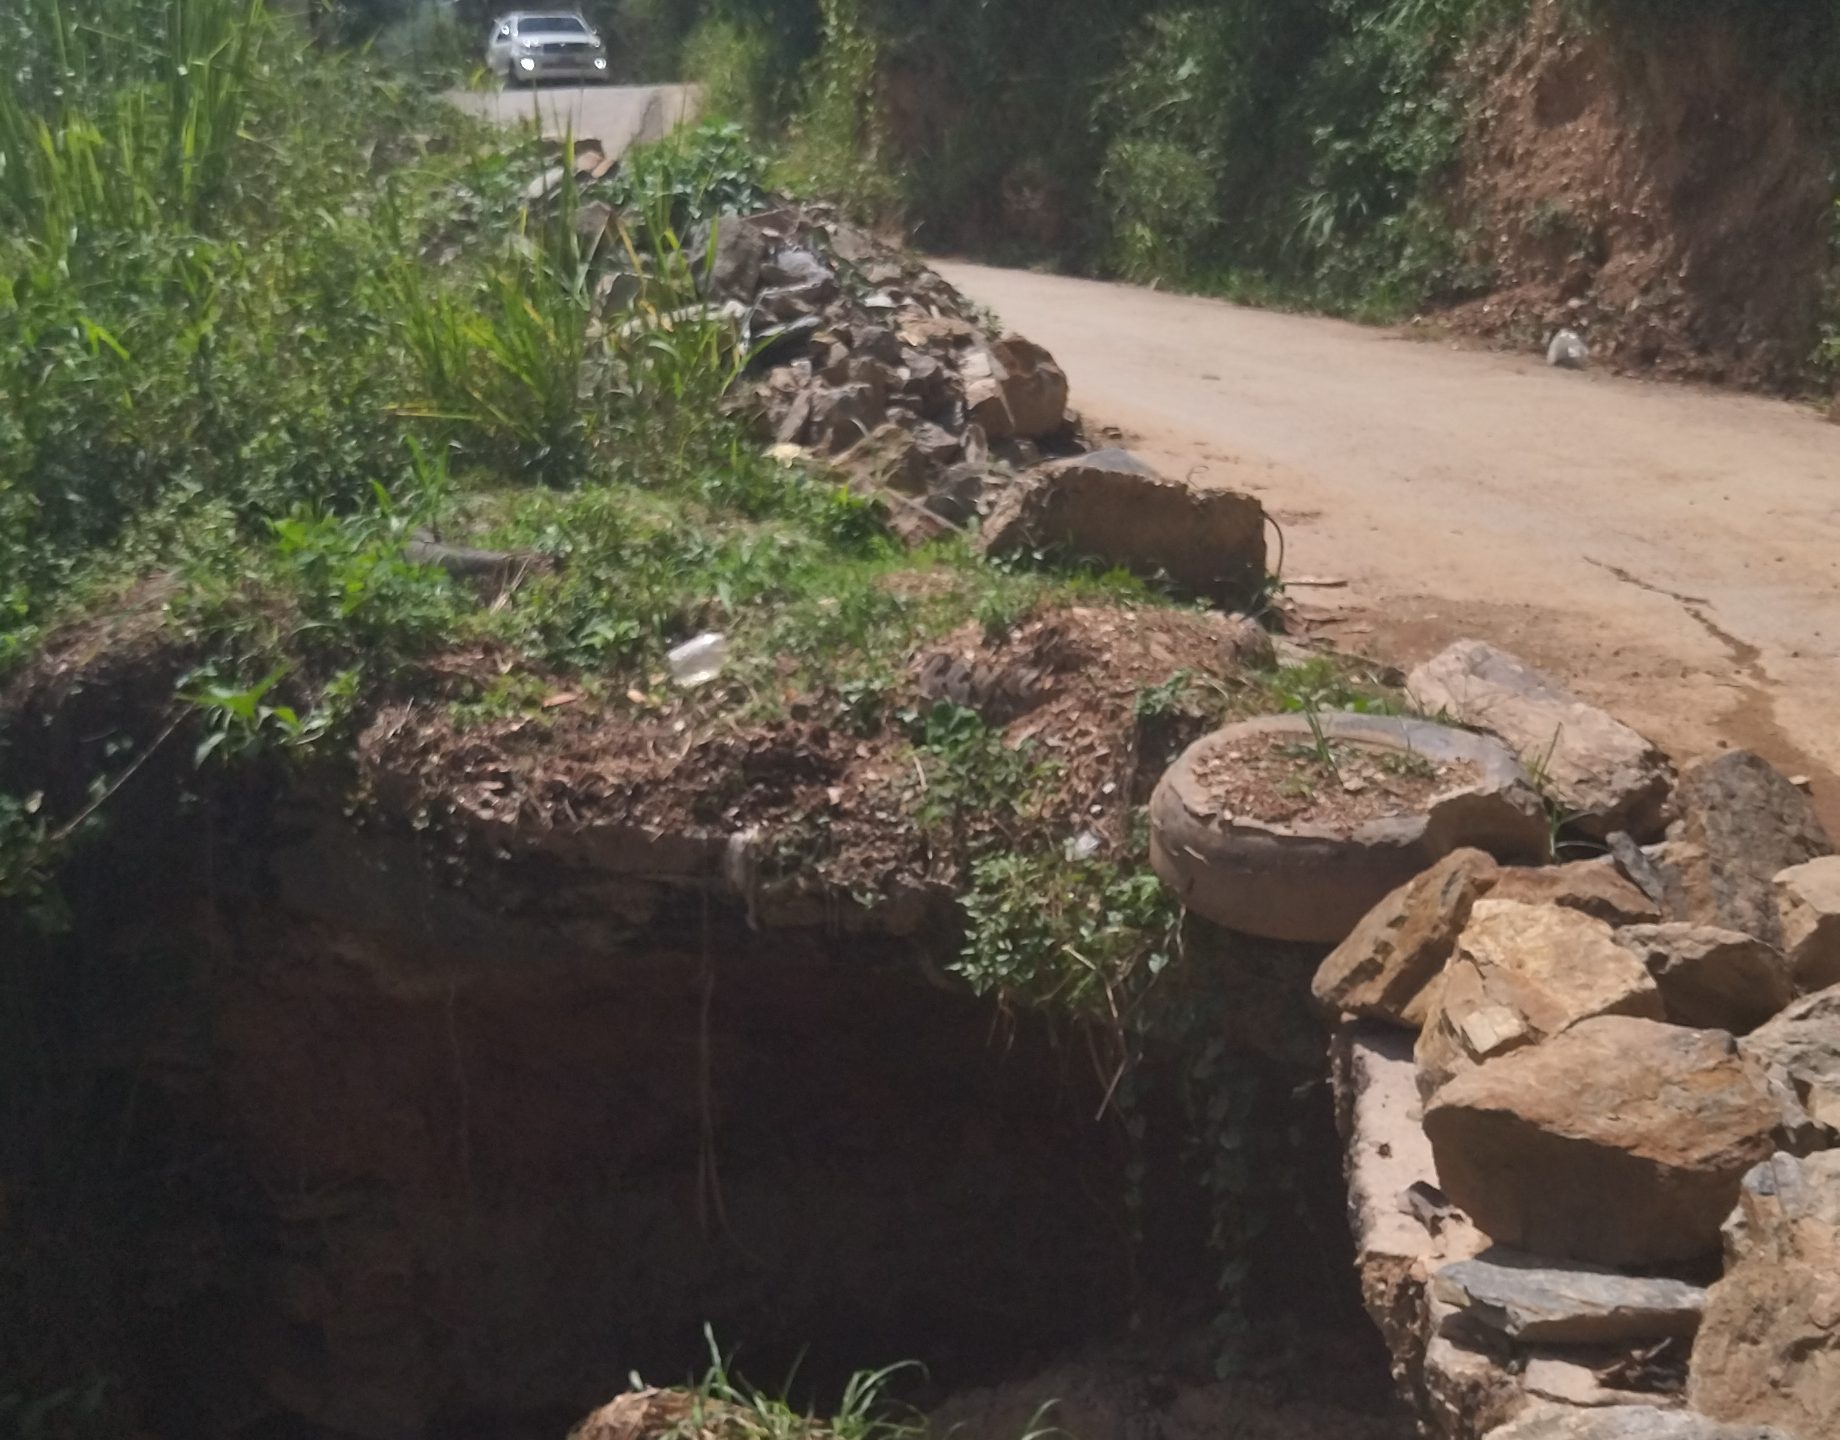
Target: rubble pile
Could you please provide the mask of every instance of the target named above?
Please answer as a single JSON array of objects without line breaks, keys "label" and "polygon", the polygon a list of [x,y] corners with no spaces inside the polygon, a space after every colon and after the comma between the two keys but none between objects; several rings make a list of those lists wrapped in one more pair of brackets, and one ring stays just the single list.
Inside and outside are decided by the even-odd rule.
[{"label": "rubble pile", "polygon": [[1312,992],[1335,1026],[1333,1057],[1364,1299],[1390,1345],[1397,1380],[1435,1440],[1728,1440],[1823,1440],[1840,1432],[1840,863],[1806,796],[1759,757],[1734,750],[1674,773],[1645,740],[1501,652],[1468,642],[1420,667],[1413,692],[1550,759],[1549,778],[1612,853],[1596,861],[1531,870],[1506,869],[1475,850],[1454,853],[1386,898],[1321,965]]},{"label": "rubble pile", "polygon": [[758,374],[748,395],[771,441],[825,459],[890,500],[897,528],[913,539],[930,538],[986,514],[1019,474],[1049,458],[1083,452],[1078,418],[1068,412],[1068,379],[1045,349],[1017,335],[992,335],[974,306],[940,276],[821,207],[783,207],[755,214],[725,216],[691,236],[707,294],[737,313]]}]

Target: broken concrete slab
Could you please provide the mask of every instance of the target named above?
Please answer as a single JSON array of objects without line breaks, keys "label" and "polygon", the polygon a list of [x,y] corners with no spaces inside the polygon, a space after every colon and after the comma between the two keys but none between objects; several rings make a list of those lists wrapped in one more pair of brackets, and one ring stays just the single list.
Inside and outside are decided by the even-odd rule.
[{"label": "broken concrete slab", "polygon": [[1501,736],[1548,788],[1577,829],[1601,837],[1621,830],[1643,839],[1658,835],[1673,774],[1660,751],[1632,728],[1576,696],[1516,657],[1480,640],[1461,641],[1416,668],[1407,679],[1408,693],[1425,713],[1488,729]]},{"label": "broken concrete slab", "polygon": [[1614,1265],[1641,1265],[1694,1259],[1713,1251],[1745,1171],[1770,1153],[1780,1112],[1762,1081],[1740,1058],[1731,1036],[1618,1015],[1583,1020],[1543,1043],[1469,1069],[1444,1085],[1426,1107],[1424,1122],[1435,1155],[1440,1186],[1494,1240],[1537,1253]]},{"label": "broken concrete slab", "polygon": [[1496,1245],[1474,1257],[1442,1266],[1432,1277],[1432,1294],[1456,1309],[1462,1319],[1523,1343],[1597,1344],[1690,1336],[1697,1330],[1707,1294],[1702,1288],[1673,1279],[1629,1276],[1604,1267],[1546,1259]]}]

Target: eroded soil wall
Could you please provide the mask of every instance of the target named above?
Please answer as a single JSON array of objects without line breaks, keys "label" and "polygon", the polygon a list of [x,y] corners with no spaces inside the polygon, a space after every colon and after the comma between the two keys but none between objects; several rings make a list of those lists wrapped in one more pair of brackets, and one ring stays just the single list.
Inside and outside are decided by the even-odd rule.
[{"label": "eroded soil wall", "polygon": [[[940,937],[903,941],[824,928],[755,933],[732,901],[564,868],[495,862],[438,880],[421,839],[356,830],[335,813],[296,810],[236,841],[206,826],[170,837],[158,882],[91,889],[86,945],[114,973],[159,976],[111,1006],[89,1125],[109,1131],[94,1274],[116,1328],[110,1343],[153,1435],[554,1436],[636,1372],[673,1382],[702,1364],[705,1323],[767,1384],[793,1369],[819,1394],[852,1368],[918,1358],[939,1385],[977,1383],[1123,1326],[1136,1308],[1205,1282],[1197,1215],[1152,1179],[1144,1245],[1130,1245],[1123,1201],[1128,1147],[1116,1121],[1095,1122],[1103,1087],[1085,1045],[997,1017],[989,1005],[928,975]],[[1173,1171],[1180,1138],[1164,1116],[1147,1142],[1153,1170]]]}]

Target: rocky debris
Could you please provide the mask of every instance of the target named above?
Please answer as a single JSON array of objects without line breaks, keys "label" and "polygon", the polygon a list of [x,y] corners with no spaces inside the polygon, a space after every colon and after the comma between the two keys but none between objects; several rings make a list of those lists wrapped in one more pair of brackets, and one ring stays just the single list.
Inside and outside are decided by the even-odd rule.
[{"label": "rocky debris", "polygon": [[1744,1177],[1737,1209],[1726,1229],[1727,1270],[1709,1293],[1704,1321],[1692,1355],[1688,1393],[1693,1407],[1718,1420],[1775,1426],[1808,1440],[1833,1436],[1840,1425],[1840,1150],[1803,1159],[1781,1153],[1755,1167]]},{"label": "rocky debris", "polygon": [[1249,616],[1235,613],[1224,617],[1222,648],[1222,662],[1230,671],[1269,670],[1277,666],[1276,646],[1270,631]]},{"label": "rocky debris", "polygon": [[967,355],[960,369],[966,381],[965,401],[971,418],[992,442],[1013,439],[1037,440],[1052,434],[1065,422],[1068,393],[1067,377],[1046,350],[1019,335],[1005,335],[985,349],[975,350]]},{"label": "rocky debris", "polygon": [[1050,694],[1056,677],[1074,670],[1089,658],[1072,635],[1055,626],[1037,628],[995,650],[964,636],[955,637],[922,654],[913,670],[917,690],[927,701],[945,701],[977,712],[987,723],[999,727],[1035,708]]},{"label": "rocky debris", "polygon": [[[1840,1430],[1840,861],[1802,791],[1753,754],[1732,751],[1688,767],[1675,790],[1665,841],[1652,844],[1672,775],[1651,746],[1596,711],[1574,728],[1590,744],[1566,754],[1573,700],[1497,650],[1465,643],[1419,669],[1409,684],[1420,705],[1496,730],[1537,767],[1550,754],[1549,783],[1591,819],[1611,855],[1580,864],[1507,870],[1481,851],[1453,852],[1383,897],[1319,966],[1311,990],[1318,1006],[1342,1020],[1332,1050],[1364,1295],[1428,1437],[1449,1440],[1802,1440]],[[1717,1245],[1725,1221],[1727,1273],[1708,1293],[1695,1284]]]},{"label": "rocky debris", "polygon": [[785,207],[745,216],[729,215],[692,233],[690,247],[708,300],[738,309],[743,339],[755,352],[754,369],[767,369],[750,394],[763,431],[781,445],[801,447],[836,463],[862,488],[905,499],[892,501],[898,531],[918,541],[964,525],[987,510],[1018,469],[1084,449],[1067,406],[1067,378],[1044,349],[1017,335],[988,336],[970,302],[935,273],[818,207]]},{"label": "rocky debris", "polygon": [[1517,1341],[1580,1344],[1597,1344],[1692,1335],[1698,1326],[1707,1294],[1700,1287],[1667,1278],[1631,1277],[1603,1267],[1551,1261],[1496,1246],[1473,1258],[1444,1265],[1432,1278],[1433,1295],[1457,1309],[1463,1319]]},{"label": "rocky debris", "polygon": [[1682,922],[1625,926],[1616,932],[1616,941],[1640,959],[1658,985],[1668,1021],[1678,1025],[1747,1034],[1782,1010],[1794,998],[1795,990],[1787,959],[1778,951],[1751,936],[1737,932]]},{"label": "rocky debris", "polygon": [[1795,1436],[1770,1427],[1725,1425],[1690,1411],[1647,1405],[1632,1405],[1590,1409],[1561,1404],[1533,1406],[1499,1428],[1489,1431],[1485,1440],[1799,1440]]},{"label": "rocky debris", "polygon": [[1788,1147],[1798,1150],[1823,1149],[1840,1144],[1840,985],[1798,1000],[1740,1042],[1740,1052],[1764,1077],[1783,1109],[1783,1136]]},{"label": "rocky debris", "polygon": [[1774,881],[1782,940],[1798,986],[1807,991],[1840,984],[1840,856],[1828,855],[1788,868],[1777,875]]},{"label": "rocky debris", "polygon": [[1548,867],[1502,868],[1481,851],[1467,850],[1453,853],[1376,905],[1319,968],[1311,989],[1319,1005],[1327,1011],[1382,1020],[1416,1029],[1422,1027],[1433,1002],[1432,983],[1441,975],[1475,902],[1484,897],[1533,905],[1558,905],[1612,924],[1628,924],[1659,918],[1651,902],[1604,860]]},{"label": "rocky debris", "polygon": [[755,297],[760,289],[760,275],[775,237],[761,216],[750,220],[735,216],[725,216],[694,226],[689,239],[688,254],[699,259],[699,281],[704,293],[723,298]]},{"label": "rocky debris", "polygon": [[1685,1029],[1641,1018],[1602,1016],[1584,1020],[1543,1042],[1469,1069],[1441,1087],[1426,1108],[1424,1120],[1443,1189],[1493,1240],[1537,1253],[1614,1265],[1636,1265],[1695,1259],[1713,1249],[1744,1172],[1770,1152],[1779,1109],[1724,1032]]},{"label": "rocky debris", "polygon": [[691,1416],[695,1400],[688,1392],[643,1389],[624,1394],[593,1412],[568,1431],[568,1440],[647,1440],[669,1433]]},{"label": "rocky debris", "polygon": [[1514,868],[1502,871],[1490,894],[1493,899],[1537,905],[1558,905],[1618,926],[1656,921],[1662,917],[1654,902],[1620,874],[1613,863],[1600,859],[1551,866]]},{"label": "rocky debris", "polygon": [[1504,1363],[1499,1347],[1483,1348],[1447,1334],[1437,1332],[1426,1346],[1423,1370],[1421,1411],[1426,1417],[1425,1431],[1441,1440],[1477,1440],[1526,1408],[1527,1398],[1521,1379]]},{"label": "rocky debris", "polygon": [[1833,853],[1833,846],[1806,795],[1761,758],[1748,751],[1730,751],[1685,767],[1675,793],[1678,819],[1653,857],[1667,887],[1671,917],[1747,933],[1780,948],[1784,939],[1774,882],[1780,872]]},{"label": "rocky debris", "polygon": [[1434,1155],[1418,1119],[1419,1105],[1409,1037],[1395,1030],[1356,1024],[1339,1031],[1331,1051],[1339,1130],[1345,1143],[1348,1206],[1364,1303],[1387,1345],[1397,1386],[1422,1406],[1428,1403],[1427,1351],[1441,1345],[1427,1284],[1430,1273],[1442,1263],[1474,1255],[1487,1243],[1464,1217],[1446,1205],[1417,1206],[1414,1199],[1433,1196]]},{"label": "rocky debris", "polygon": [[1508,743],[1564,807],[1570,824],[1598,838],[1621,830],[1643,839],[1659,833],[1672,776],[1663,754],[1633,729],[1570,693],[1516,657],[1478,640],[1460,641],[1410,672],[1406,688],[1424,712],[1493,731]]},{"label": "rocky debris", "polygon": [[1264,586],[1266,575],[1265,516],[1258,499],[1240,492],[1167,480],[1127,450],[1107,449],[1048,464],[1011,489],[992,512],[979,543],[988,553],[999,554],[1050,547],[1167,578],[1188,593],[1228,602],[1245,599]]},{"label": "rocky debris", "polygon": [[[1579,1407],[1660,1405],[1684,1383],[1684,1362],[1676,1366],[1671,1357],[1682,1350],[1683,1340],[1669,1339],[1636,1348],[1560,1346],[1534,1348],[1527,1353],[1520,1374],[1521,1388],[1527,1396]],[[1655,1363],[1665,1356],[1666,1385],[1654,1383],[1661,1373]]]},{"label": "rocky debris", "polygon": [[1664,1009],[1658,988],[1640,960],[1615,942],[1610,925],[1574,910],[1486,898],[1476,902],[1437,989],[1416,1048],[1421,1093],[1429,1097],[1450,1080],[1477,1065],[1550,1038],[1591,1017],[1611,1015],[1662,1019]]},{"label": "rocky debris", "polygon": [[1324,1010],[1416,1028],[1423,1024],[1430,999],[1425,992],[1441,974],[1476,901],[1489,893],[1502,872],[1492,857],[1477,849],[1457,849],[1380,901],[1322,963],[1312,982],[1312,994]]},{"label": "rocky debris", "polygon": [[1609,853],[1608,857],[1620,872],[1632,882],[1657,909],[1657,914],[1669,914],[1669,890],[1665,877],[1648,852],[1624,831],[1610,833],[1605,842]]}]

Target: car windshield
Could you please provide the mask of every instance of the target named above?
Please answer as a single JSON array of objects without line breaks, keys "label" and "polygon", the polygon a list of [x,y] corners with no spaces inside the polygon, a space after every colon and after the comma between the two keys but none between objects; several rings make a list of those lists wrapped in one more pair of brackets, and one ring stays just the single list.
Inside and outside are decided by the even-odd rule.
[{"label": "car windshield", "polygon": [[582,35],[588,32],[583,21],[576,16],[527,16],[518,22],[519,33],[525,35]]}]

